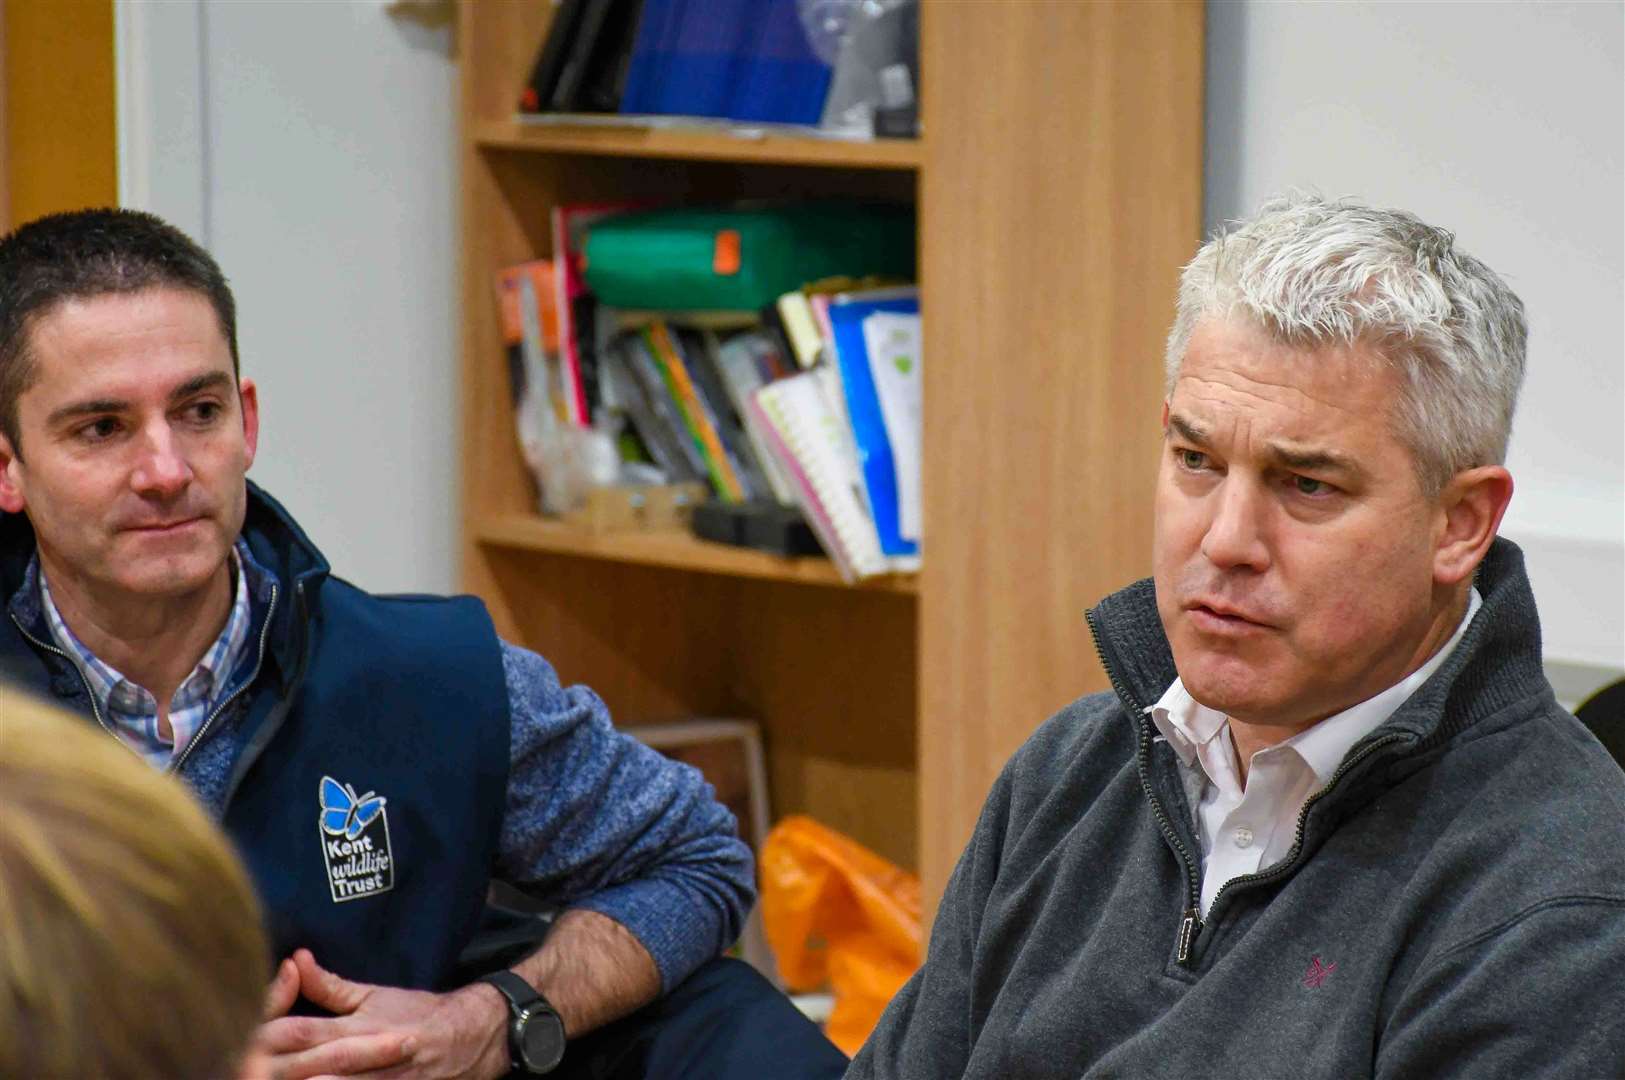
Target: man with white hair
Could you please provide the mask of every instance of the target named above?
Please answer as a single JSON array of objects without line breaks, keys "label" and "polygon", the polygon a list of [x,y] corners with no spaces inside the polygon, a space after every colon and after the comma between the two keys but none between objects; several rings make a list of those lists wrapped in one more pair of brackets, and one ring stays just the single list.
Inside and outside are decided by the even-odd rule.
[{"label": "man with white hair", "polygon": [[1154,576],[1107,598],[1087,615],[1113,691],[1078,700],[1043,726],[1002,771],[943,898],[925,965],[896,997],[848,1077],[1358,1076],[1625,1076],[1619,984],[1625,965],[1625,774],[1555,698],[1542,672],[1538,619],[1518,548],[1495,535],[1514,488],[1503,462],[1528,337],[1521,303],[1497,274],[1455,246],[1452,236],[1405,213],[1302,197],[1280,201],[1203,247],[1184,272],[1168,353],[1163,446],[1155,502]]}]

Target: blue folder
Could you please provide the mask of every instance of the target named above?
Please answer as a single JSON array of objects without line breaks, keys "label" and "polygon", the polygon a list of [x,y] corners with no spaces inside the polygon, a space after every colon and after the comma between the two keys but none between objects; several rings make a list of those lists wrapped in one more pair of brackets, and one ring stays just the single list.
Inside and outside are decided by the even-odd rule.
[{"label": "blue folder", "polygon": [[619,111],[626,114],[688,115],[745,121],[816,125],[820,120],[832,73],[811,50],[792,0],[645,0]]},{"label": "blue folder", "polygon": [[863,333],[863,321],[876,312],[919,314],[918,291],[888,290],[869,299],[860,294],[830,304],[829,315],[846,403],[871,508],[883,553],[888,556],[910,556],[919,554],[919,544],[900,535],[899,494],[894,455],[875,386]]},{"label": "blue folder", "polygon": [[682,0],[645,0],[635,37],[619,109],[622,114],[651,114],[657,112],[656,104],[664,65],[664,57],[669,53],[670,39],[675,23],[681,12]]}]

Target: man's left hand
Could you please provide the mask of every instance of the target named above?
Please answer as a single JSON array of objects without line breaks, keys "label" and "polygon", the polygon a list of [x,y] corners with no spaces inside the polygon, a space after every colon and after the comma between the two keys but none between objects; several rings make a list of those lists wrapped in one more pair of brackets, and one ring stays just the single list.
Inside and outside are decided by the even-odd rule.
[{"label": "man's left hand", "polygon": [[434,1080],[457,1077],[499,1078],[509,1067],[505,1020],[508,1009],[496,989],[480,984],[441,994],[352,982],[322,968],[308,950],[300,949],[292,956],[299,975],[299,990],[309,1001],[335,1014],[332,1018],[282,1017],[262,1026],[255,1043],[270,1055],[275,1075],[285,1080],[330,1076],[364,1076],[381,1080]]}]

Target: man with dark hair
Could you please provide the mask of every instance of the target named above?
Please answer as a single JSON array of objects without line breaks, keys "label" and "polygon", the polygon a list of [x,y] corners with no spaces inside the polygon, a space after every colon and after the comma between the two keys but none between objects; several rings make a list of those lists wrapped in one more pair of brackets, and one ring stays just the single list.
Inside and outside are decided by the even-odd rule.
[{"label": "man with dark hair", "polygon": [[1617,987],[1625,956],[1625,774],[1556,699],[1542,671],[1538,617],[1519,549],[1496,535],[1513,490],[1504,457],[1525,359],[1524,307],[1504,281],[1440,230],[1404,212],[1300,197],[1275,202],[1204,246],[1185,269],[1167,354],[1151,577],[1104,599],[1087,617],[1111,690],[1078,700],[1042,726],[999,776],[939,908],[926,963],[892,1001],[848,1077],[989,1080],[1046,1077],[1625,1077],[1625,1038]]},{"label": "man with dark hair", "polygon": [[[244,478],[258,448],[259,408],[254,381],[238,376],[232,295],[215,261],[182,234],[148,214],[106,209],[41,218],[0,241],[0,593],[9,616],[0,627],[0,674],[76,710],[147,760],[185,780],[238,844],[259,890],[279,957],[257,1046],[281,1078],[388,1070],[391,1076],[542,1074],[613,1076],[838,1076],[845,1059],[744,964],[713,959],[736,937],[752,894],[750,855],[700,775],[613,731],[601,700],[583,687],[563,688],[544,658],[498,640],[484,607],[472,598],[374,597],[338,578],[285,510]],[[469,983],[457,964],[479,926],[491,880],[507,881],[562,909],[543,944],[505,971]]]}]

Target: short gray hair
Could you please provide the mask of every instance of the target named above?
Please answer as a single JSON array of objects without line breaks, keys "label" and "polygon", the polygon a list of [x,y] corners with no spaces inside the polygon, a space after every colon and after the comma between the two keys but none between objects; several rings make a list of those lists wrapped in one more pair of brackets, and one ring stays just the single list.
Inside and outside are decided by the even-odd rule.
[{"label": "short gray hair", "polygon": [[1414,453],[1423,489],[1435,495],[1459,470],[1503,462],[1525,363],[1527,328],[1522,302],[1493,270],[1455,247],[1453,235],[1404,212],[1297,194],[1267,202],[1256,216],[1214,236],[1182,271],[1176,317],[1166,348],[1167,387],[1171,393],[1195,325],[1204,318],[1247,318],[1285,345],[1307,349],[1368,343],[1401,372],[1403,391],[1394,419],[1398,435]]}]

